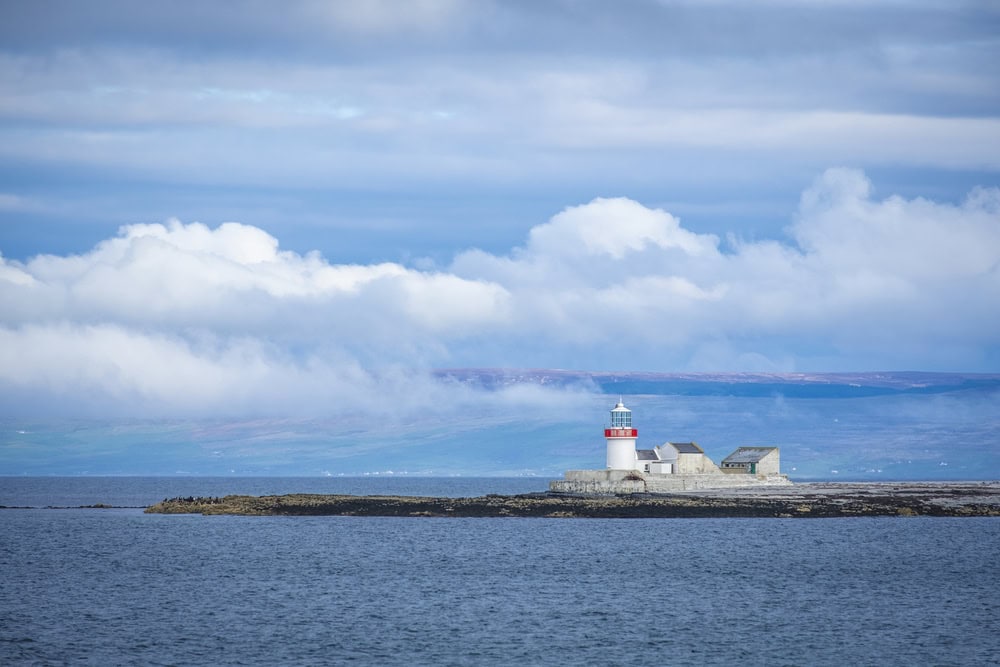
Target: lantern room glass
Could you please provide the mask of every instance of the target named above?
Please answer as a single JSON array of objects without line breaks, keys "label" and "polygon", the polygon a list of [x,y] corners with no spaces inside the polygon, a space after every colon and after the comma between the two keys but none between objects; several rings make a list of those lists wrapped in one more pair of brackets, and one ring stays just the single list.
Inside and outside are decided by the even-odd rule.
[{"label": "lantern room glass", "polygon": [[611,411],[611,428],[632,428],[631,415],[631,411],[621,406]]}]

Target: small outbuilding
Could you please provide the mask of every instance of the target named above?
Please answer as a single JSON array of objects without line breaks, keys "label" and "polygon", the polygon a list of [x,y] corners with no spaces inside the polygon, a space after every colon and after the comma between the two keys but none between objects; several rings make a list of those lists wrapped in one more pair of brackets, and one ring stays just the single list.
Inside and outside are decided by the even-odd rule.
[{"label": "small outbuilding", "polygon": [[637,449],[636,452],[637,469],[647,472],[650,472],[650,466],[652,462],[659,461],[659,458],[655,450]]},{"label": "small outbuilding", "polygon": [[721,466],[722,472],[732,474],[744,474],[767,475],[780,473],[780,462],[779,447],[739,447],[722,461]]}]

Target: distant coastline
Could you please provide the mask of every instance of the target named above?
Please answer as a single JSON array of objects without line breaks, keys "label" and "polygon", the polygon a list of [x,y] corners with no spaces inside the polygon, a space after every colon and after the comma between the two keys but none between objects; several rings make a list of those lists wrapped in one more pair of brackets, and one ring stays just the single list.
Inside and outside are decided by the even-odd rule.
[{"label": "distant coastline", "polygon": [[531,368],[452,368],[433,371],[436,377],[491,389],[513,384],[536,384],[551,387],[581,385],[595,387],[603,394],[754,397],[780,394],[790,398],[859,398],[906,394],[926,395],[963,391],[992,391],[1000,389],[1000,373],[917,371],[784,373],[743,372],[691,372],[687,373],[632,371],[621,372]]}]

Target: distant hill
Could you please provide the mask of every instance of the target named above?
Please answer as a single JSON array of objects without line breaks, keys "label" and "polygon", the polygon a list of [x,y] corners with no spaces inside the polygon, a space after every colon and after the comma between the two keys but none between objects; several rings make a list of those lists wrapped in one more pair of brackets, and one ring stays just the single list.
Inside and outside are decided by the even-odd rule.
[{"label": "distant hill", "polygon": [[555,369],[516,369],[460,368],[436,370],[435,376],[489,389],[524,383],[560,387],[579,386],[609,394],[759,397],[779,394],[791,398],[856,398],[903,394],[937,394],[959,391],[1000,390],[1000,374],[953,373],[909,371],[903,372],[810,373],[678,373],[579,371]]}]

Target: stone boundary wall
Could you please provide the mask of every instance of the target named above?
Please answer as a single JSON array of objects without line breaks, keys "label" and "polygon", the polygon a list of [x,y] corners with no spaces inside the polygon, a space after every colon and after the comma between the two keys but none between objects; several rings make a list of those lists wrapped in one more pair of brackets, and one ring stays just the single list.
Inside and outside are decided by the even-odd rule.
[{"label": "stone boundary wall", "polygon": [[667,493],[705,489],[768,486],[786,486],[791,484],[786,475],[737,475],[717,473],[711,474],[653,474],[619,470],[578,470],[565,472],[565,479],[550,482],[550,491],[562,493],[605,494],[650,493]]}]

